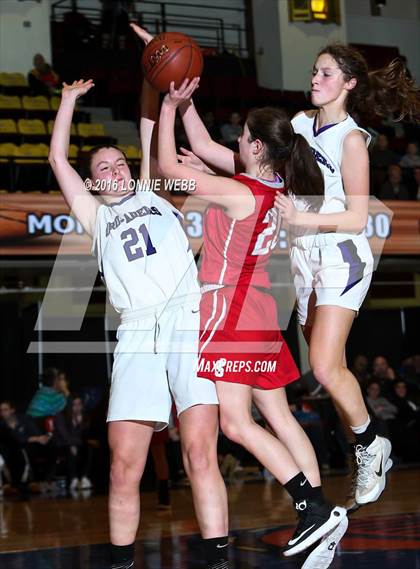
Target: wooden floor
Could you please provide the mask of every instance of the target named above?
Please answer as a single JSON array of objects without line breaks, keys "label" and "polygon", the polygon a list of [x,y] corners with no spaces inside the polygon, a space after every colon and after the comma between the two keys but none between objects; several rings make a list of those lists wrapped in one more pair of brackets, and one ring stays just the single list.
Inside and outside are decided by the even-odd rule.
[{"label": "wooden floor", "polygon": [[[23,552],[48,549],[79,548],[84,545],[106,544],[108,540],[108,529],[106,496],[93,496],[78,494],[77,497],[36,497],[28,501],[4,500],[0,504],[0,567],[35,567],[37,564],[24,565],[12,563]],[[387,489],[379,502],[366,506],[351,516],[348,538],[343,539],[343,550],[363,552],[366,548],[387,554],[392,550],[394,555],[389,564],[381,560],[369,567],[389,567],[403,569],[420,568],[420,469],[405,469],[389,473]],[[245,561],[235,567],[260,567],[249,562],[257,553],[263,553],[283,567],[299,567],[281,559],[277,547],[290,535],[291,527],[295,522],[295,515],[288,497],[278,484],[262,482],[230,483],[229,491],[230,525],[233,538],[232,548]],[[155,508],[156,498],[155,493],[145,493],[142,502],[142,521],[138,536],[140,549],[144,548],[144,544],[154,544],[159,550],[159,543],[173,543],[185,536],[185,544],[191,535],[197,537],[198,529],[194,518],[190,489],[186,488],[172,490],[172,512],[157,513]],[[333,502],[343,502],[346,490],[346,478],[341,476],[325,478],[325,492]],[[138,565],[154,569],[165,567],[189,567],[188,555],[184,560],[151,562],[146,565]],[[73,567],[103,569],[105,565],[87,561],[90,555]],[[332,567],[364,567],[360,557],[351,559],[351,566],[335,560]],[[410,552],[409,566],[398,561],[397,551]],[[71,566],[61,562],[56,555],[56,562],[41,566],[58,568]],[[398,527],[397,534],[387,530]],[[379,534],[372,531],[376,527],[380,529]],[[351,535],[352,526],[358,530]],[[199,568],[199,562],[190,566]],[[267,567],[275,565],[265,561]],[[2,554],[14,552],[15,556]]]}]

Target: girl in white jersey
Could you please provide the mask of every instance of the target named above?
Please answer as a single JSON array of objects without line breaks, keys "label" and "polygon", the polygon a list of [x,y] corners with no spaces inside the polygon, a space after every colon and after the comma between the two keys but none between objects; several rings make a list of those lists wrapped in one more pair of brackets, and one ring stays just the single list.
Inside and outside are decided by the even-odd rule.
[{"label": "girl in white jersey", "polygon": [[[92,237],[100,268],[108,289],[111,303],[121,315],[117,346],[115,350],[108,418],[108,431],[111,459],[109,506],[112,567],[120,569],[134,567],[134,545],[140,517],[139,485],[144,469],[153,432],[163,429],[168,423],[173,398],[177,407],[184,465],[191,482],[196,513],[202,536],[208,567],[227,568],[228,523],[226,490],[217,464],[218,402],[215,387],[211,381],[196,380],[199,319],[198,309],[200,296],[194,259],[179,219],[180,213],[167,201],[149,191],[133,192],[133,182],[124,154],[116,147],[100,147],[90,153],[90,186],[100,189],[99,198],[86,191],[86,185],[68,161],[68,152],[71,122],[76,100],[92,88],[94,82],[81,80],[64,86],[51,142],[50,162],[69,207]],[[141,172],[141,179],[150,178],[150,146],[157,114],[158,96],[145,82],[143,86],[140,129],[143,154]],[[136,26],[131,25],[138,36],[147,42],[151,37]]]},{"label": "girl in white jersey", "polygon": [[390,442],[374,432],[357,380],[345,365],[345,346],[353,322],[368,290],[373,269],[373,258],[364,231],[367,221],[369,193],[369,165],[367,147],[370,140],[369,134],[358,126],[349,113],[358,108],[385,116],[395,112],[399,118],[418,118],[419,108],[418,91],[406,74],[403,64],[397,60],[382,70],[369,74],[366,62],[356,49],[334,43],[320,52],[313,68],[311,98],[317,110],[301,112],[292,121],[295,132],[306,138],[323,173],[325,185],[325,200],[318,213],[309,210],[308,202],[293,196],[293,184],[288,180],[289,195],[277,195],[276,203],[281,215],[290,225],[293,235],[291,246],[291,263],[298,300],[298,317],[309,345],[309,359],[316,378],[330,394],[339,412],[354,434],[355,441],[356,472],[353,507],[377,500],[386,485],[385,473],[392,466]]}]

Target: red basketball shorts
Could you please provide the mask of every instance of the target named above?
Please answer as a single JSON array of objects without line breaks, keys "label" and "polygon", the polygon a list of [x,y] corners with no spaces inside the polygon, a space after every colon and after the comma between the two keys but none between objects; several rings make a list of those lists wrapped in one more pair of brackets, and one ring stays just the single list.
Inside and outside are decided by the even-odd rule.
[{"label": "red basketball shorts", "polygon": [[301,375],[284,340],[278,325],[276,302],[270,294],[254,287],[239,286],[235,287],[227,286],[203,294],[200,306],[200,348],[197,375],[203,378],[249,385],[256,388],[271,389],[282,387],[297,379]]}]

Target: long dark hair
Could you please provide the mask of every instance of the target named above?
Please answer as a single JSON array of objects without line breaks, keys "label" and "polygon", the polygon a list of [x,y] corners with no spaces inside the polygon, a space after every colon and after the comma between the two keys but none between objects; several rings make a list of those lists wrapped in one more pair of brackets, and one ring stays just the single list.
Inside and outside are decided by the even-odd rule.
[{"label": "long dark hair", "polygon": [[311,200],[313,208],[320,207],[324,194],[324,181],[322,173],[305,138],[299,134],[295,134],[291,123],[287,115],[283,110],[273,107],[266,107],[250,111],[247,118],[247,123],[250,133],[250,142],[257,139],[264,143],[264,155],[260,165],[270,167],[274,172],[278,172],[284,175],[287,193],[299,196],[314,196],[319,199]]},{"label": "long dark hair", "polygon": [[346,102],[346,106],[349,113],[356,111],[386,117],[392,114],[397,121],[404,119],[414,122],[420,122],[420,108],[419,89],[415,84],[413,79],[409,77],[403,60],[395,59],[386,66],[378,70],[369,71],[367,63],[362,54],[355,48],[338,43],[334,43],[327,46],[319,52],[318,57],[323,54],[328,54],[334,59],[342,72],[346,81],[355,78],[357,82],[356,86],[350,91]]}]

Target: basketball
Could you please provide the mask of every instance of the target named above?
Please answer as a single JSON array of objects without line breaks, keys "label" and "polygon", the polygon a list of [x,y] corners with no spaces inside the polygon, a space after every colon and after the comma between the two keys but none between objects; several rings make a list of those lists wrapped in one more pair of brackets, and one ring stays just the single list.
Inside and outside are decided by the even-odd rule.
[{"label": "basketball", "polygon": [[192,39],[184,34],[173,32],[168,32],[157,35],[145,48],[141,60],[143,73],[148,82],[156,89],[161,92],[168,92],[171,81],[175,81],[175,88],[179,88],[183,81],[187,78],[190,80],[201,75],[203,68],[203,58],[198,44]]}]

